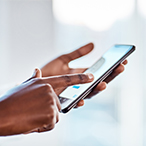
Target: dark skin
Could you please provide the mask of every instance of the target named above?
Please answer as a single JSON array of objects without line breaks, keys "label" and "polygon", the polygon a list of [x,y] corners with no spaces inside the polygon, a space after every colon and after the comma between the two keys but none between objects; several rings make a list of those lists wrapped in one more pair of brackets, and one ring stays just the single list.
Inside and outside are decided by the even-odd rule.
[{"label": "dark skin", "polygon": [[[48,63],[43,67],[42,66],[41,71],[38,69],[35,70],[35,73],[32,78],[21,84],[15,88],[11,90],[4,95],[0,101],[0,136],[8,135],[12,135],[24,133],[37,132],[41,132],[48,131],[54,128],[55,125],[58,121],[59,112],[61,108],[60,103],[57,96],[68,86],[76,84],[81,84],[90,82],[93,80],[93,76],[90,74],[75,74],[84,72],[87,68],[79,68],[75,69],[69,68],[68,63],[73,60],[83,56],[87,54],[93,50],[93,45],[94,44],[90,43],[71,53],[63,55]],[[90,98],[106,88],[106,84],[108,83],[124,70],[124,65],[128,63],[125,61],[117,67],[106,79],[95,87],[93,91],[89,94],[87,98]],[[83,99],[78,103],[77,107],[82,106],[84,103]],[[70,75],[64,75],[66,74],[72,74]],[[64,76],[57,76],[62,75]]]},{"label": "dark skin", "polygon": [[[70,68],[68,63],[76,59],[86,55],[92,51],[94,47],[93,43],[90,43],[70,53],[60,56],[57,58],[48,63],[41,68],[41,72],[37,75],[35,75],[36,78],[41,76],[44,77],[52,76],[56,75],[73,74],[79,73],[83,73],[87,68]],[[128,64],[126,59],[125,61],[121,63],[118,67],[114,69],[112,73],[102,82],[98,84],[86,98],[91,98],[97,94],[102,91],[106,88],[106,84],[107,84],[111,81],[117,76],[124,71],[124,65]],[[58,95],[65,89],[63,86],[62,88],[54,89],[55,93]],[[41,130],[36,129],[33,131],[30,132],[44,132],[49,130],[47,129],[41,128]],[[81,100],[76,106],[76,108],[84,105],[84,100]]]},{"label": "dark skin", "polygon": [[[70,68],[68,63],[76,59],[86,55],[92,51],[94,47],[94,44],[92,43],[90,43],[70,53],[62,55],[48,63],[41,68],[43,78],[44,77],[45,77],[57,75],[70,74],[78,73],[82,73],[88,68]],[[117,76],[124,71],[124,64],[125,66],[127,64],[127,60],[126,60],[120,64],[104,81],[97,85],[94,89],[86,98],[90,98],[95,95],[97,94],[106,88],[106,84],[107,84]],[[63,88],[55,90],[56,94],[58,95],[65,89]],[[77,107],[82,106],[84,105],[84,101],[82,99],[77,105]]]},{"label": "dark skin", "polygon": [[67,87],[71,85],[88,83],[92,81],[93,81],[94,78],[92,74],[79,74],[65,75],[42,78],[41,77],[41,73],[37,68],[35,77],[37,77],[38,78],[33,78],[26,82],[21,84],[18,86],[10,90],[1,97],[0,102],[0,136],[4,136],[11,135],[26,133],[35,132],[33,131],[41,132],[48,131],[54,128],[56,123],[59,121],[59,112],[61,109],[60,103],[58,98],[54,90],[59,89],[57,88]]}]

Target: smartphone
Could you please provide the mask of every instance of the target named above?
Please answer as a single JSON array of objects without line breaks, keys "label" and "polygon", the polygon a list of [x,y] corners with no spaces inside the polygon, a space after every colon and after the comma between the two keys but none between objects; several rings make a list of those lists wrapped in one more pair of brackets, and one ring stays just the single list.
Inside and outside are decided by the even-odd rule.
[{"label": "smartphone", "polygon": [[61,104],[61,111],[62,113],[66,113],[74,107],[75,107],[78,102],[82,99],[83,99],[91,92],[93,88],[107,77],[113,70],[115,68],[122,62],[135,50],[135,46],[133,45],[113,45],[109,50],[104,53],[102,57],[98,60],[88,69],[83,73],[92,73],[94,76],[94,81],[90,82],[92,83],[82,84],[76,85],[68,87],[59,95],[59,99]]}]

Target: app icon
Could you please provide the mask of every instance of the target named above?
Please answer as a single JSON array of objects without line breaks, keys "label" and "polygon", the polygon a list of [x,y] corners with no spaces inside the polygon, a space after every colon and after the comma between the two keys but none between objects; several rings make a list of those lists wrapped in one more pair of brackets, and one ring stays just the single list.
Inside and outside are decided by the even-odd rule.
[{"label": "app icon", "polygon": [[77,97],[76,93],[73,97],[73,98]]},{"label": "app icon", "polygon": [[73,88],[78,89],[81,87],[79,86],[75,86],[77,85],[73,86]]}]

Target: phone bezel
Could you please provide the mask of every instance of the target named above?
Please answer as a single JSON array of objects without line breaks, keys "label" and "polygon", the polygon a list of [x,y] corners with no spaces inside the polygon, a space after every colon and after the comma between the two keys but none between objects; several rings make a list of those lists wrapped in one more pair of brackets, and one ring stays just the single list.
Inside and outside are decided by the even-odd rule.
[{"label": "phone bezel", "polygon": [[[99,78],[86,90],[76,99],[71,102],[68,106],[62,109],[61,110],[62,113],[66,113],[74,107],[75,107],[78,102],[82,99],[83,99],[91,92],[93,88],[106,78],[111,72],[114,68],[115,68],[128,57],[131,53],[135,51],[135,46],[133,45],[120,45],[123,46],[131,46],[131,49],[120,59],[108,70]],[[118,45],[120,46],[119,43]],[[116,46],[115,44],[114,46]],[[62,96],[61,98],[63,98]]]}]

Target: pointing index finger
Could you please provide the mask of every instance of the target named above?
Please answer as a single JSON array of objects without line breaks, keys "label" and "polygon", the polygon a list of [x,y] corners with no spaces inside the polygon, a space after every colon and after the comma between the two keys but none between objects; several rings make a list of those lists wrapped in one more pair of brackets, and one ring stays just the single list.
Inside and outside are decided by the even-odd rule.
[{"label": "pointing index finger", "polygon": [[72,85],[81,84],[88,83],[93,81],[94,77],[92,74],[88,73],[89,74],[76,74],[68,75],[56,76],[42,79],[46,82],[46,83],[51,85],[54,89],[62,87],[67,87]]}]

